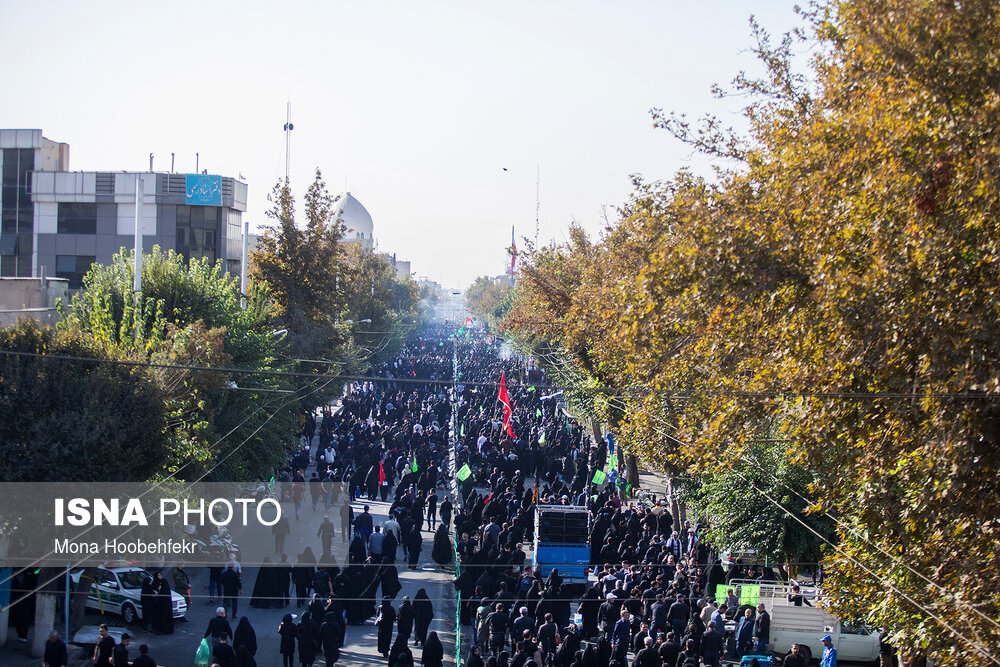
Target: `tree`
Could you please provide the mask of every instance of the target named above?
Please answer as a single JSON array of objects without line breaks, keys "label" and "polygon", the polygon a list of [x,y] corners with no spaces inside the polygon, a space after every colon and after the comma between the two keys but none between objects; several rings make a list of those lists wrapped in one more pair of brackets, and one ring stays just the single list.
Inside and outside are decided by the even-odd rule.
[{"label": "tree", "polygon": [[[813,573],[822,557],[823,538],[834,539],[835,524],[828,516],[809,512],[817,497],[806,490],[816,479],[804,466],[789,462],[781,442],[758,442],[750,444],[744,451],[742,460],[728,467],[703,475],[695,491],[687,501],[699,514],[709,518],[711,542],[716,548],[732,550],[755,549],[761,557],[773,563],[805,564]],[[780,499],[780,507],[768,499],[765,494]]]},{"label": "tree", "polygon": [[272,224],[261,237],[257,249],[250,254],[249,276],[252,280],[266,283],[275,303],[275,324],[288,331],[286,346],[292,354],[307,357],[331,357],[343,337],[336,325],[336,318],[343,307],[343,288],[340,282],[343,272],[343,253],[340,244],[344,231],[343,223],[336,218],[335,199],[328,194],[321,172],[317,168],[314,180],[305,194],[305,226],[296,226],[293,199],[289,182],[277,183],[268,198],[273,208],[266,213]]},{"label": "tree", "polygon": [[[1000,643],[997,571],[1000,504],[1000,444],[996,430],[1000,384],[1000,305],[997,293],[1000,127],[998,13],[994,2],[880,2],[827,2],[809,11],[805,30],[819,45],[811,79],[794,74],[792,36],[775,44],[755,25],[756,49],[768,69],[760,80],[737,76],[736,92],[750,95],[748,136],[725,133],[715,119],[695,130],[681,118],[656,114],[655,122],[703,151],[739,162],[710,182],[682,172],[666,182],[637,187],[616,228],[630,229],[648,247],[643,255],[610,253],[601,265],[585,258],[593,251],[580,247],[581,266],[603,266],[616,308],[596,292],[555,309],[556,318],[522,317],[528,327],[565,347],[578,367],[598,370],[621,396],[623,433],[643,456],[705,478],[742,472],[757,440],[771,433],[787,441],[786,460],[805,465],[816,479],[781,496],[758,477],[747,477],[748,487],[779,511],[809,499],[808,515],[834,520],[838,531],[825,562],[832,607],[839,615],[891,628],[905,656],[929,652],[942,664],[995,662],[991,647]],[[606,317],[604,329],[622,344],[573,346],[574,305],[589,302]],[[603,341],[599,329],[587,322],[583,340]],[[591,288],[585,276],[573,292]]]},{"label": "tree", "polygon": [[22,318],[15,325],[0,329],[0,350],[38,355],[56,355],[93,360],[79,361],[0,355],[0,445],[0,481],[62,482],[79,481],[142,481],[160,472],[166,460],[163,395],[145,368],[108,362],[120,360],[107,354],[104,348],[79,328],[68,327],[58,331],[38,324],[34,319]]},{"label": "tree", "polygon": [[376,252],[359,244],[346,244],[342,289],[344,302],[343,321],[349,320],[356,323],[347,330],[364,350],[369,362],[381,361],[395,356],[402,348],[410,332],[418,326],[420,320],[418,310],[420,292],[415,282],[408,276],[398,277],[387,255]]},{"label": "tree", "polygon": [[491,278],[487,276],[481,276],[476,278],[471,286],[465,290],[465,301],[468,311],[485,326],[488,331],[498,332],[502,319],[511,306],[512,283],[505,278]]},{"label": "tree", "polygon": [[[273,391],[289,391],[289,384],[266,374],[267,370],[278,370],[276,340],[270,320],[271,305],[265,286],[254,286],[243,308],[237,279],[224,271],[222,263],[196,259],[189,262],[173,251],[164,253],[157,247],[142,259],[143,289],[139,307],[132,306],[132,252],[118,253],[109,266],[95,265],[84,278],[85,289],[73,297],[73,307],[59,327],[80,329],[91,333],[106,349],[137,362],[152,362],[151,376],[161,390],[166,409],[167,457],[163,472],[176,474],[182,479],[236,480],[265,478],[283,461],[285,449],[293,445],[295,401],[273,401]],[[190,370],[194,367],[239,368],[265,372],[264,377],[216,371]]]}]

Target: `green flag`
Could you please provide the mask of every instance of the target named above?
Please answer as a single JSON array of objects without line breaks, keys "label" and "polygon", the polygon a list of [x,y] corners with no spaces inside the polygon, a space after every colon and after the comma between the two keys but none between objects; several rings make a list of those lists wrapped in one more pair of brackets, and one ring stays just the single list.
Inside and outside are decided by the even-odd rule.
[{"label": "green flag", "polygon": [[545,443],[545,431],[542,431],[539,437],[538,443],[542,445],[546,444]]},{"label": "green flag", "polygon": [[599,485],[604,483],[606,478],[606,473],[602,470],[597,470],[594,474],[592,481],[593,484]]},{"label": "green flag", "polygon": [[472,472],[468,464],[464,464],[460,470],[456,474],[456,476],[459,480],[464,482],[471,474]]},{"label": "green flag", "polygon": [[611,452],[609,456],[609,469],[613,470],[617,469],[617,456],[615,452]]},{"label": "green flag", "polygon": [[526,390],[529,392],[534,392],[536,388],[534,387],[536,386],[532,385]]},{"label": "green flag", "polygon": [[460,435],[463,436],[465,435],[465,428],[464,421],[461,425],[460,430]]},{"label": "green flag", "polygon": [[568,417],[567,416],[565,423],[567,434],[572,435],[570,424]]},{"label": "green flag", "polygon": [[418,466],[416,456],[415,458],[415,454],[412,459],[411,466],[411,471],[414,473],[418,472]]},{"label": "green flag", "polygon": [[539,419],[542,415],[540,408],[536,408],[536,417],[539,417]]},{"label": "green flag", "polygon": [[269,491],[273,493],[274,490],[275,478],[273,475],[270,479],[269,484]]},{"label": "green flag", "polygon": [[740,592],[740,605],[755,605],[758,603],[760,591],[760,585],[752,584],[742,584]]}]

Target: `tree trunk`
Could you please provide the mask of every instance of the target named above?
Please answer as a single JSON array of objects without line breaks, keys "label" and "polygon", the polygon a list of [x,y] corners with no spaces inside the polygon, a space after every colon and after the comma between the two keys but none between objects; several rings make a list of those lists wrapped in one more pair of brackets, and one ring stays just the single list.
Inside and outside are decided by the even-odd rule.
[{"label": "tree trunk", "polygon": [[674,530],[680,534],[681,527],[683,519],[681,515],[682,510],[681,505],[677,500],[676,491],[675,493],[676,478],[670,477],[667,482],[667,489],[670,505],[670,509],[673,520]]},{"label": "tree trunk", "polygon": [[97,567],[87,567],[81,575],[79,585],[71,596],[70,629],[71,634],[84,625],[87,599],[90,589],[96,578],[98,571]]},{"label": "tree trunk", "polygon": [[[44,648],[50,631],[54,628],[56,606],[59,593],[48,590],[36,593],[34,628],[34,633],[32,637],[30,652],[33,657],[40,658],[44,655]],[[40,577],[51,578],[59,570],[52,568],[43,568]],[[47,585],[46,589],[51,588]]]}]

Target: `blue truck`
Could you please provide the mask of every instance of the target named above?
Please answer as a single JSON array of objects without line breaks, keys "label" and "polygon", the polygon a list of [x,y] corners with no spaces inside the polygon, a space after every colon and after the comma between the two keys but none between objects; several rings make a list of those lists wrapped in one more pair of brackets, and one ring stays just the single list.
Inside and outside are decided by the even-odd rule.
[{"label": "blue truck", "polygon": [[557,569],[567,585],[586,585],[590,563],[590,546],[591,516],[586,507],[569,505],[538,505],[535,514],[535,537],[532,565],[540,569],[543,578],[548,576],[552,569]]}]

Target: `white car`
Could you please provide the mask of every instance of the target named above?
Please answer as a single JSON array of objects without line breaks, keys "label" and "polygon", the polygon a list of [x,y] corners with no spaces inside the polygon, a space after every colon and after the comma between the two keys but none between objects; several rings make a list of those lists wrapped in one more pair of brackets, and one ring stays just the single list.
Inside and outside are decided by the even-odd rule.
[{"label": "white car", "polygon": [[[95,584],[91,586],[86,605],[87,609],[94,609],[104,613],[120,614],[126,624],[131,624],[142,617],[141,590],[144,582],[153,579],[153,575],[144,569],[136,567],[115,567],[111,568],[99,567]],[[171,605],[173,619],[185,617],[187,606],[184,597],[171,590]],[[70,573],[74,590],[78,587],[83,568]]]}]

